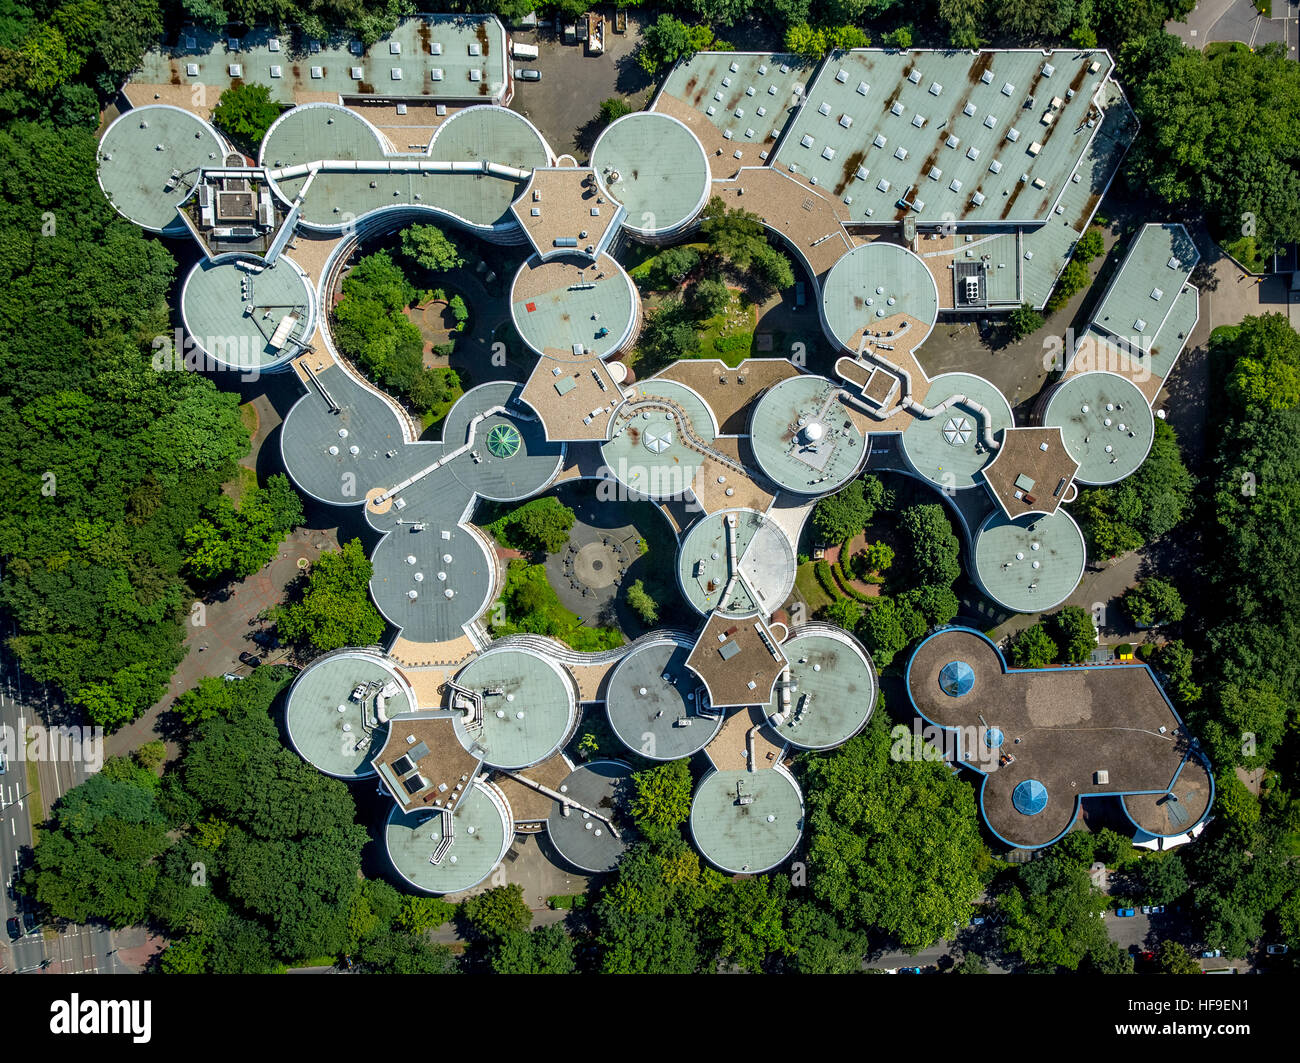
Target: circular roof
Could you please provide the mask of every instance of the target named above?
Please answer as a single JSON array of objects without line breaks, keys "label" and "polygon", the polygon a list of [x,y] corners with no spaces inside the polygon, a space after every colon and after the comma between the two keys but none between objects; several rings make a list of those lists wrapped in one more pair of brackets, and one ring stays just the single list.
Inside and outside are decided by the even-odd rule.
[{"label": "circular roof", "polygon": [[[226,150],[218,134],[209,124],[192,113],[170,105],[154,104],[129,110],[119,116],[105,132],[98,149],[98,180],[102,189],[118,213],[139,226],[158,233],[178,223],[177,209],[190,195],[198,181],[200,166],[223,166]],[[171,176],[178,170],[179,178]]]},{"label": "circular roof", "polygon": [[298,354],[311,339],[316,323],[316,294],[308,276],[289,258],[282,255],[269,267],[259,258],[225,255],[199,262],[186,278],[181,295],[181,312],[187,332],[208,358],[220,365],[245,370],[264,370],[280,365]]},{"label": "circular roof", "polygon": [[[423,892],[444,894],[468,889],[483,881],[503,858],[513,836],[513,819],[507,802],[496,788],[477,779],[459,802],[452,818],[440,810],[404,812],[395,805],[389,815],[385,832],[386,851],[394,867],[406,882]],[[451,842],[444,847],[449,821]]]},{"label": "circular roof", "polygon": [[482,713],[479,722],[470,722],[469,716],[458,714],[454,721],[457,737],[468,751],[477,744],[487,765],[508,770],[528,767],[554,755],[568,736],[576,720],[576,696],[570,679],[553,660],[534,650],[522,647],[497,645],[478,656],[457,674],[454,684],[481,700]]},{"label": "circular roof", "polygon": [[789,663],[789,686],[777,688],[776,696],[764,709],[770,724],[787,743],[805,749],[828,749],[841,744],[860,731],[876,706],[877,683],[873,664],[863,648],[846,632],[827,625],[817,625],[801,630],[783,643],[782,648]]},{"label": "circular roof", "polygon": [[913,417],[903,432],[903,446],[907,459],[919,475],[945,490],[970,488],[976,484],[975,474],[995,460],[996,452],[988,449],[983,438],[983,423],[975,408],[976,404],[987,410],[991,430],[995,434],[1014,425],[1011,408],[999,389],[987,380],[971,374],[951,373],[934,378],[925,397],[924,406],[935,409],[954,397],[962,398],[931,417]]},{"label": "circular roof", "polygon": [[1001,747],[1005,741],[1005,736],[1002,730],[996,727],[991,727],[985,730],[984,739],[985,745],[990,749],[996,749]]},{"label": "circular roof", "polygon": [[755,613],[769,616],[784,603],[793,588],[796,566],[794,550],[785,533],[775,522],[754,510],[736,509],[713,513],[694,524],[682,540],[677,560],[679,583],[686,598],[698,612],[707,613],[717,610],[731,616],[745,616]]},{"label": "circular roof", "polygon": [[697,710],[701,697],[699,679],[685,666],[693,645],[689,639],[665,638],[638,645],[620,660],[611,674],[607,684],[606,709],[612,728],[623,745],[653,760],[673,760],[691,755],[708,744],[721,728],[722,717],[700,716]]},{"label": "circular roof", "polygon": [[839,401],[840,388],[828,379],[817,376],[800,375],[785,379],[767,390],[755,406],[750,423],[751,442],[757,462],[764,473],[782,487],[796,493],[811,495],[831,494],[853,478],[868,452],[864,436]]},{"label": "circular roof", "polygon": [[703,146],[687,126],[666,114],[643,111],[624,116],[607,127],[595,143],[590,162],[607,194],[627,209],[624,225],[631,231],[644,236],[667,235],[687,225],[704,208],[711,186],[711,173]]},{"label": "circular roof", "polygon": [[[630,767],[622,762],[606,760],[583,765],[570,774],[558,788],[564,796],[582,806],[583,810],[571,808],[566,816],[557,802],[548,816],[547,831],[550,841],[567,861],[583,871],[597,873],[611,870],[630,843],[625,817],[620,815],[626,781],[631,773]],[[614,831],[603,816],[614,819]]]},{"label": "circular roof", "polygon": [[999,510],[991,514],[977,532],[974,542],[975,577],[986,595],[1011,612],[1034,613],[1053,608],[1067,598],[1079,583],[1086,563],[1086,548],[1080,529],[1068,513],[1059,510],[1051,516],[1032,515],[1012,520]]},{"label": "circular roof", "polygon": [[803,802],[798,784],[785,770],[768,768],[754,772],[746,770],[711,771],[698,786],[693,801],[689,823],[695,844],[710,863],[727,872],[757,874],[769,870],[787,859],[799,842],[803,827]]},{"label": "circular roof", "polygon": [[1113,483],[1130,475],[1142,464],[1150,450],[1154,436],[1154,415],[1144,395],[1130,379],[1113,373],[1093,371],[1066,378],[1054,389],[1043,411],[1042,422],[1046,427],[1060,427],[1067,451],[1080,464],[1075,479],[1087,484],[1100,485]]},{"label": "circular roof", "polygon": [[[678,497],[692,487],[703,459],[695,445],[712,446],[718,432],[712,411],[698,394],[685,385],[660,378],[654,378],[637,384],[611,420],[609,438],[601,447],[602,459],[609,472],[631,491],[655,499]],[[679,413],[689,421],[691,443],[683,441]]]},{"label": "circular roof", "polygon": [[298,674],[290,688],[285,705],[286,728],[293,747],[309,764],[326,774],[347,780],[366,778],[376,774],[370,759],[382,749],[388,735],[388,720],[418,708],[416,697],[404,677],[381,654],[350,648],[320,657]]},{"label": "circular roof", "polygon": [[937,319],[939,304],[937,284],[923,260],[907,248],[882,240],[875,240],[852,249],[836,262],[824,279],[821,305],[822,315],[834,339],[850,353],[857,354],[865,332],[899,335],[900,328],[907,334],[910,349],[915,350],[927,338]]},{"label": "circular roof", "polygon": [[970,692],[974,684],[974,672],[970,665],[964,661],[956,660],[948,663],[941,669],[939,677],[939,685],[946,694],[953,697],[960,697]]},{"label": "circular roof", "polygon": [[1013,791],[1012,802],[1016,810],[1022,814],[1028,816],[1036,815],[1042,812],[1048,803],[1048,793],[1046,787],[1039,781],[1035,779],[1027,779],[1017,784]]},{"label": "circular roof", "polygon": [[519,431],[513,424],[502,423],[494,426],[488,433],[486,444],[491,454],[496,457],[506,459],[512,457],[519,451],[522,441]]},{"label": "circular roof", "polygon": [[535,256],[527,260],[515,275],[511,292],[511,315],[517,330],[526,344],[537,354],[555,354],[572,359],[575,346],[604,358],[626,345],[638,316],[639,301],[630,277],[611,256],[602,253],[594,262],[576,254],[542,260]]}]

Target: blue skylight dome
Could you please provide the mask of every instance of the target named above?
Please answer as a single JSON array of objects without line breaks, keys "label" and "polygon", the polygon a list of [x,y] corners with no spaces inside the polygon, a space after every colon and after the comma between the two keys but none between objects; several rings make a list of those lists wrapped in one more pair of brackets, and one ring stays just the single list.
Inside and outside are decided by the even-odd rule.
[{"label": "blue skylight dome", "polygon": [[994,749],[998,748],[1003,744],[1005,739],[1004,734],[1000,728],[994,727],[990,727],[985,731],[984,738],[984,742],[989,749]]},{"label": "blue skylight dome", "polygon": [[960,697],[970,692],[974,683],[974,673],[970,665],[963,661],[955,660],[945,665],[940,672],[939,683],[942,690],[951,697]]},{"label": "blue skylight dome", "polygon": [[1048,793],[1046,787],[1039,781],[1035,779],[1028,779],[1019,783],[1015,788],[1012,795],[1012,802],[1017,811],[1027,816],[1036,815],[1044,809],[1048,801]]}]

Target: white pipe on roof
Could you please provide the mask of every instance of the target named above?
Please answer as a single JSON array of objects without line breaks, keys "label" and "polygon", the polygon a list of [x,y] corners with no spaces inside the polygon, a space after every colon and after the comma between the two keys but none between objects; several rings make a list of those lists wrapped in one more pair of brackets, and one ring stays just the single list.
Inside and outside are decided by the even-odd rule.
[{"label": "white pipe on roof", "polygon": [[485,161],[408,159],[390,159],[386,160],[321,160],[268,170],[268,177],[278,182],[321,172],[364,173],[482,173],[510,179],[523,180],[531,178],[533,171]]}]

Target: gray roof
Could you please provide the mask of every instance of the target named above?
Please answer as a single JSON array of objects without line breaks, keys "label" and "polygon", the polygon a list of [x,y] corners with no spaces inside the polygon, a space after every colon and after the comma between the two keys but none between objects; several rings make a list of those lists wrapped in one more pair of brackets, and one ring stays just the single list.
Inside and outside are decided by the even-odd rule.
[{"label": "gray roof", "polygon": [[855,248],[838,260],[825,277],[821,306],[824,320],[834,338],[851,353],[857,355],[862,330],[880,331],[883,320],[904,312],[921,322],[926,331],[919,339],[909,338],[912,348],[918,347],[929,334],[938,316],[939,300],[936,282],[923,261],[909,249],[879,238]]},{"label": "gray roof", "polygon": [[606,710],[612,728],[624,745],[650,759],[673,760],[691,755],[708,744],[721,728],[722,716],[700,716],[696,709],[704,699],[703,688],[695,674],[685,667],[694,642],[685,638],[663,638],[638,645],[622,658],[607,681]]},{"label": "gray roof", "polygon": [[1012,520],[999,510],[991,514],[976,533],[973,549],[975,578],[985,593],[995,602],[1011,612],[1036,613],[1053,608],[1069,597],[1079,583],[1086,561],[1085,543],[1080,529],[1067,512],[1059,510],[1051,516],[1033,515]]},{"label": "gray roof", "polygon": [[[316,321],[316,296],[310,280],[297,264],[283,254],[268,268],[261,259],[222,255],[219,260],[205,259],[198,263],[187,277],[182,290],[180,310],[187,331],[201,350],[220,365],[261,371],[278,365],[298,354],[314,332]],[[291,316],[295,318],[287,333],[281,336],[277,347],[270,346],[283,320]]]},{"label": "gray roof", "polygon": [[830,55],[807,91],[807,98],[778,147],[775,163],[811,180],[846,205],[852,221],[889,221],[909,212],[895,205],[905,194],[919,221],[1029,222],[1046,220],[1097,132],[1099,112],[1092,104],[1113,64],[1105,51],[891,51],[868,49]]},{"label": "gray roof", "polygon": [[[791,686],[784,688],[779,683],[776,695],[764,710],[770,721],[778,711],[784,718],[773,727],[784,741],[804,749],[828,749],[846,742],[866,724],[876,704],[877,685],[874,667],[864,648],[849,633],[827,625],[819,624],[800,630],[782,645],[790,664],[789,671]],[[789,705],[783,702],[788,689]]]},{"label": "gray roof", "polygon": [[511,316],[520,337],[537,354],[558,350],[569,354],[576,344],[605,358],[624,345],[638,313],[639,300],[629,275],[609,255],[602,255],[594,262],[575,255],[541,261],[536,255],[522,265],[512,285]]},{"label": "gray roof", "polygon": [[782,767],[752,771],[745,770],[711,771],[696,788],[690,816],[690,829],[696,845],[709,862],[727,872],[756,874],[769,870],[784,861],[798,845],[803,830],[803,800],[798,784]]},{"label": "gray roof", "polygon": [[821,376],[800,375],[788,378],[768,389],[754,406],[750,427],[752,448],[760,470],[783,488],[798,494],[821,495],[832,493],[853,478],[865,458],[867,448],[864,435],[840,402],[840,388]]},{"label": "gray roof", "polygon": [[[270,27],[245,30],[237,38],[192,26],[183,28],[173,44],[148,51],[131,80],[133,84],[203,85],[215,97],[236,82],[256,82],[270,87],[272,98],[286,105],[308,92],[360,98],[427,98],[433,100],[499,101],[507,91],[509,62],[504,29],[492,15],[422,15],[402,20],[392,34],[364,49],[358,40],[337,39],[316,41],[285,35]],[[238,64],[239,74],[231,74],[231,64]],[[471,71],[479,71],[479,80],[471,80]]]},{"label": "gray roof", "polygon": [[710,446],[717,436],[716,418],[702,398],[688,386],[660,377],[640,381],[624,391],[628,400],[611,421],[610,439],[601,446],[602,459],[613,475],[632,491],[654,498],[678,497],[692,484],[703,460],[699,451],[683,442],[674,412],[667,407],[654,404],[653,399],[665,399],[689,418],[692,437]]},{"label": "gray roof", "polygon": [[442,894],[468,889],[484,880],[502,859],[513,837],[513,823],[509,806],[498,789],[475,779],[458,806],[452,819],[453,841],[437,865],[430,861],[445,835],[445,812],[424,810],[407,813],[395,805],[389,815],[385,832],[386,851],[396,871],[411,885],[424,892]]},{"label": "gray roof", "polygon": [[[155,104],[122,113],[107,129],[98,148],[98,182],[115,209],[133,223],[157,233],[181,225],[176,210],[190,195],[199,179],[198,167],[224,165],[226,149],[224,141],[209,124],[188,111],[168,105]],[[178,170],[180,178],[170,176]]]},{"label": "gray roof", "polygon": [[[385,719],[416,710],[417,700],[408,683],[392,663],[377,652],[347,648],[316,659],[296,677],[285,702],[286,727],[291,743],[303,758],[323,773],[350,780],[374,776],[376,772],[370,761],[383,748],[389,727],[377,717],[381,701]],[[358,686],[367,688],[359,701],[351,697]],[[398,692],[386,697],[382,692],[394,686]]]},{"label": "gray roof", "polygon": [[1067,451],[1081,464],[1075,478],[1084,484],[1102,485],[1116,482],[1130,475],[1142,464],[1150,450],[1154,434],[1154,417],[1144,395],[1127,377],[1107,372],[1086,372],[1065,378],[1052,392],[1041,417],[1043,425],[1060,427]]},{"label": "gray roof", "polygon": [[651,112],[637,112],[618,119],[603,132],[592,150],[591,163],[606,194],[627,209],[626,227],[644,236],[664,235],[679,231],[703,209],[710,191],[710,169],[703,148],[688,127],[668,115]]},{"label": "gray roof", "polygon": [[738,144],[772,142],[793,113],[800,98],[795,89],[803,90],[816,65],[797,55],[778,53],[701,52],[676,64],[663,84],[662,92],[681,100],[702,113],[721,132],[730,131]]},{"label": "gray roof", "polygon": [[[959,490],[974,486],[977,482],[975,475],[996,457],[981,441],[981,421],[968,403],[958,403],[934,417],[915,417],[903,433],[903,448],[909,462],[918,474],[941,488]],[[953,395],[962,395],[989,410],[992,431],[996,433],[1012,425],[1013,419],[1009,404],[998,388],[988,381],[972,374],[952,373],[935,377],[926,396],[926,406],[933,409]]]},{"label": "gray roof", "polygon": [[477,744],[487,765],[507,769],[524,768],[547,759],[561,747],[576,723],[576,692],[571,678],[557,663],[534,650],[519,646],[494,646],[473,660],[457,674],[455,683],[482,696],[483,716],[479,724],[469,724],[465,715],[454,718],[457,738],[468,751]]},{"label": "gray roof", "polygon": [[[597,873],[611,870],[629,845],[629,835],[620,828],[621,838],[611,831],[608,824],[586,812],[569,809],[567,816],[558,802],[547,817],[548,836],[561,855],[581,871]],[[602,760],[580,766],[565,779],[560,789],[568,798],[593,811],[626,824],[628,818],[623,812],[631,769],[627,764],[612,760]]]},{"label": "gray roof", "polygon": [[[681,541],[678,557],[678,581],[688,602],[701,613],[716,611],[735,617],[758,613],[769,616],[784,603],[793,587],[796,565],[794,550],[785,533],[776,522],[753,510],[735,509],[710,514],[691,526]],[[737,560],[733,581],[728,517],[735,519],[734,555]]]}]

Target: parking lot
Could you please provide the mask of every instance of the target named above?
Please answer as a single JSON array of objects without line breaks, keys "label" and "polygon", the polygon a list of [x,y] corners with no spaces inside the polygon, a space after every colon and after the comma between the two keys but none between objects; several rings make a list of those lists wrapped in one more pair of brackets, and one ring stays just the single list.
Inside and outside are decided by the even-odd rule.
[{"label": "parking lot", "polygon": [[535,60],[512,60],[515,68],[534,67],[541,75],[540,81],[515,81],[515,95],[510,107],[528,118],[540,129],[556,153],[574,153],[580,162],[586,162],[597,131],[594,120],[602,100],[619,95],[635,110],[647,103],[654,80],[638,67],[632,55],[638,41],[642,15],[629,10],[627,32],[619,35],[612,31],[613,8],[603,10],[606,17],[605,53],[591,56],[583,43],[567,44],[556,34],[554,20],[545,20],[537,31],[511,31],[517,42],[539,46],[539,57]]}]

